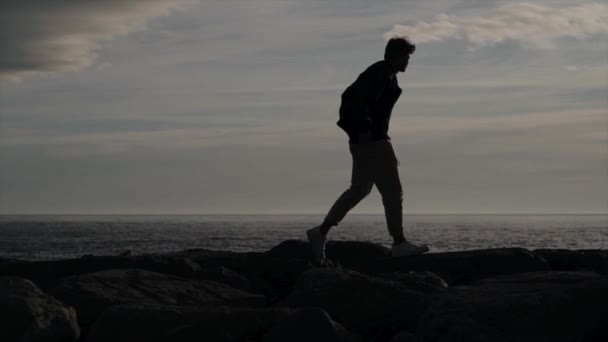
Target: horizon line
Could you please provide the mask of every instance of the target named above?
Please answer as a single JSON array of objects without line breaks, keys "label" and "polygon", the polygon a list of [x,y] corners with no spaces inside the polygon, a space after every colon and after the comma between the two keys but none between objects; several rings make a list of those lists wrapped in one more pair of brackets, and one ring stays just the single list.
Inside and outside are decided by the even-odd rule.
[{"label": "horizon line", "polygon": [[[172,215],[195,216],[195,215],[208,216],[216,215],[217,216],[243,216],[247,215],[251,216],[256,215],[263,216],[267,216],[271,215],[278,216],[313,215],[326,215],[326,213],[0,213],[0,216],[20,215],[43,216],[51,216],[55,215],[70,216],[109,216],[113,215],[136,216],[146,215],[151,216],[165,216]],[[552,212],[548,213],[544,213],[540,212],[541,213],[404,213],[404,215],[608,215],[608,213],[556,213]],[[386,215],[382,212],[376,213],[349,213],[348,216],[361,215]]]}]

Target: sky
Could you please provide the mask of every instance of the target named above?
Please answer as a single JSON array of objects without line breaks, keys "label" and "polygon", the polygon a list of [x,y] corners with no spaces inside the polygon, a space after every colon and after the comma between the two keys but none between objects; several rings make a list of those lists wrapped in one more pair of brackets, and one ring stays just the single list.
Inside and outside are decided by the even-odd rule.
[{"label": "sky", "polygon": [[[341,92],[367,67],[382,58],[387,38],[405,34],[418,46],[405,73],[397,75],[403,93],[393,111],[389,133],[400,164],[405,214],[472,213],[526,213],[577,214],[608,213],[608,6],[606,2],[545,0],[522,2],[485,0],[370,1],[356,0],[174,0],[8,1],[0,3],[0,202],[0,214],[213,214],[217,213],[324,214],[349,185],[352,162],[346,134],[336,125]],[[376,188],[351,213],[383,214],[381,198]]]}]

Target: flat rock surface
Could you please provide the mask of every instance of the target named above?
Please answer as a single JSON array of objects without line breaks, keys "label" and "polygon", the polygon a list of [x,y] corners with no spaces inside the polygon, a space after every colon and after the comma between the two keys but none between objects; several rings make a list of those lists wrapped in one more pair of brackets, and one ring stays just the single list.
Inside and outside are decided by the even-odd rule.
[{"label": "flat rock surface", "polygon": [[74,307],[78,310],[80,324],[90,325],[104,310],[113,305],[134,303],[145,305],[215,306],[223,305],[265,307],[266,301],[263,296],[244,292],[221,283],[205,280],[195,280],[137,269],[117,269],[67,277],[63,279],[53,288],[48,290],[49,294]]},{"label": "flat rock surface", "polygon": [[600,336],[608,337],[606,327],[608,312],[608,279],[593,272],[549,272],[543,271],[486,278],[465,286],[456,286],[435,294],[429,298],[431,303],[419,322],[416,333],[427,341],[455,341],[459,340],[476,341],[601,341]]},{"label": "flat rock surface", "polygon": [[207,308],[190,307],[126,305],[113,307],[105,312],[92,328],[85,341],[90,342],[123,342],[142,341],[153,342],[178,341],[182,342],[197,341],[215,342],[232,341],[321,341],[354,342],[360,341],[354,335],[350,334],[330,319],[324,311],[317,308],[255,308],[211,307]]}]

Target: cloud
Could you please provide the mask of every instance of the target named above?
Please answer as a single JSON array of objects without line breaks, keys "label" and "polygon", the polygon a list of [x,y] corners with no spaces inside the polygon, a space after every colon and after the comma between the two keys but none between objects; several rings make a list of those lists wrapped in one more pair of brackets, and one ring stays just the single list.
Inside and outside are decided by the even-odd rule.
[{"label": "cloud", "polygon": [[[567,127],[571,129],[576,126],[583,126],[594,129],[593,131],[587,130],[583,132],[581,137],[596,143],[604,143],[598,136],[597,129],[602,130],[606,119],[605,114],[605,109],[588,109],[542,112],[535,112],[512,115],[480,117],[410,117],[405,120],[408,124],[391,126],[391,131],[397,136],[402,136],[412,140],[428,141],[442,139],[449,139],[455,136],[462,136],[477,133],[497,134],[507,132],[512,132],[524,134],[542,129],[554,129],[558,127]],[[539,135],[538,139],[547,139],[547,135]],[[555,137],[566,141],[564,136]]]},{"label": "cloud", "polygon": [[3,52],[0,56],[0,80],[18,80],[31,75],[79,70],[92,65],[102,44],[130,32],[143,29],[148,21],[153,18],[166,15],[192,1],[188,0],[93,0],[87,1],[49,0],[30,0],[26,1],[4,1],[0,6],[0,45]]},{"label": "cloud", "polygon": [[588,39],[594,35],[608,33],[608,4],[595,3],[559,8],[553,8],[527,3],[503,5],[480,17],[459,17],[442,14],[437,17],[431,22],[420,21],[412,25],[395,25],[391,31],[385,33],[385,39],[397,35],[405,35],[411,38],[415,43],[425,43],[450,39],[462,39],[468,41],[473,47],[477,47],[496,44],[508,41],[516,41],[534,48],[552,48],[556,40],[562,38]]},{"label": "cloud", "polygon": [[[266,147],[281,147],[287,143],[299,146],[323,146],[326,140],[338,130],[337,126],[329,125],[325,122],[310,122],[303,128],[300,123],[287,120],[276,120],[269,122],[248,127],[241,125],[210,126],[183,128],[168,128],[142,131],[126,130],[104,132],[72,133],[60,135],[46,133],[42,130],[26,129],[12,129],[12,136],[4,136],[1,143],[5,146],[36,145],[50,148],[50,153],[59,156],[89,156],[95,154],[124,154],[140,148],[171,153],[177,150],[182,151],[204,151],[209,149],[224,148],[232,145]],[[317,136],[316,144],[310,142],[310,136]]]}]

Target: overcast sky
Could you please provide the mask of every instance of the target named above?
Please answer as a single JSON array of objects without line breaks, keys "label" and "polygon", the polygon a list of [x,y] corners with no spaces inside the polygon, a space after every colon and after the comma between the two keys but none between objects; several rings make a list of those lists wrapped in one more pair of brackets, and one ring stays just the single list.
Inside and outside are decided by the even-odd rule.
[{"label": "overcast sky", "polygon": [[[368,66],[382,58],[387,38],[407,34],[418,46],[407,71],[398,75],[403,92],[395,107],[389,132],[400,163],[405,213],[608,213],[608,6],[606,2],[545,0],[522,2],[483,0],[370,1],[366,0],[285,0],[177,1],[159,0],[25,1],[11,0],[0,3],[0,200],[0,214],[205,213],[325,213],[350,183],[351,165],[347,135],[336,126],[341,92]],[[383,213],[381,198],[376,188],[351,213]]]}]

